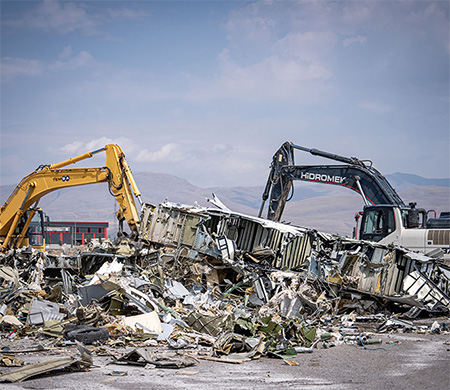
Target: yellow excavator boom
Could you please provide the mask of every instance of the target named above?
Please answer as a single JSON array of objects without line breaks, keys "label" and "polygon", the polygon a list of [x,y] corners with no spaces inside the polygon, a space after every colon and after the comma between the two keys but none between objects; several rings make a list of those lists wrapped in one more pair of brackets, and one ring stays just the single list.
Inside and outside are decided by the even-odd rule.
[{"label": "yellow excavator boom", "polygon": [[[133,234],[137,234],[139,227],[139,214],[136,207],[134,196],[142,204],[141,195],[127,163],[122,149],[118,145],[110,144],[100,149],[77,156],[56,164],[46,165],[41,166],[33,172],[21,180],[0,210],[0,250],[4,251],[10,248],[16,248],[23,245],[28,228],[35,211],[38,201],[45,195],[53,191],[65,188],[105,182],[109,185],[110,192],[115,198],[119,205],[117,217],[121,223],[126,220]],[[91,157],[103,151],[106,153],[106,163],[105,167],[83,168],[63,168],[67,166]],[[28,217],[24,218],[28,210],[30,210]]]}]

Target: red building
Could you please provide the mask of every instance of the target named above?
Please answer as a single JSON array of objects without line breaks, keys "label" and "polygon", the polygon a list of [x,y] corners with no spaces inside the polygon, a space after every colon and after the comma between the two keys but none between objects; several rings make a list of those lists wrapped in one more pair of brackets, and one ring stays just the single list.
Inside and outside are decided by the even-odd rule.
[{"label": "red building", "polygon": [[[107,231],[109,226],[109,222],[73,221],[51,221],[47,220],[44,224],[45,232],[45,241],[46,245],[54,244],[85,245],[92,239],[107,239]],[[31,222],[30,229],[31,236],[38,228],[38,223]]]}]

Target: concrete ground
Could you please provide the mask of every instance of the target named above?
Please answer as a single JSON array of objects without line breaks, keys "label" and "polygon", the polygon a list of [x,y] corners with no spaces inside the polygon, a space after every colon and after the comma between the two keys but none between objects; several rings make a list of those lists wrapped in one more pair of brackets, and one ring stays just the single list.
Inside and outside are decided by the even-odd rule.
[{"label": "concrete ground", "polygon": [[[196,389],[278,389],[282,388],[297,389],[378,389],[438,390],[450,388],[450,334],[392,333],[394,334],[377,336],[383,340],[382,345],[369,345],[370,348],[389,347],[393,341],[401,342],[386,349],[368,350],[356,345],[342,345],[326,349],[315,349],[313,353],[301,354],[291,360],[299,364],[292,367],[280,359],[275,359],[266,357],[240,364],[232,364],[200,360],[197,365],[183,369],[167,369],[149,368],[127,365],[107,364],[113,360],[105,356],[94,356],[94,366],[89,372],[54,372],[29,379],[21,383],[0,383],[0,389],[127,389]],[[16,355],[27,363],[34,363],[70,355],[74,351],[73,347],[67,351],[58,350],[54,355],[50,351]],[[126,376],[110,376],[113,371],[126,372]],[[11,368],[0,367],[0,373],[9,372]]]}]

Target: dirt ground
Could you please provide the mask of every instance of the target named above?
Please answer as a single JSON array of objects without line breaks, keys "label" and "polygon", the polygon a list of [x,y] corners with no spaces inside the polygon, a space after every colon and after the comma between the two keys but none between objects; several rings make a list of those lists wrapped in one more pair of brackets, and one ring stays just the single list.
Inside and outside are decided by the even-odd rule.
[{"label": "dirt ground", "polygon": [[[326,349],[319,348],[310,353],[300,354],[291,360],[299,364],[291,366],[281,360],[266,357],[240,364],[223,363],[200,360],[197,365],[182,369],[166,369],[110,364],[113,358],[105,356],[94,356],[94,366],[87,372],[67,372],[57,371],[29,379],[21,383],[0,383],[1,389],[134,389],[196,389],[278,389],[282,388],[297,389],[381,389],[438,390],[450,388],[450,334],[393,333],[374,336],[382,339],[382,344],[366,346],[371,350],[355,345],[341,345]],[[29,364],[65,356],[76,355],[75,348],[71,347],[36,353],[22,354],[15,356]],[[123,376],[111,376],[115,370],[126,374]],[[0,367],[0,373],[9,372],[11,368]]]}]

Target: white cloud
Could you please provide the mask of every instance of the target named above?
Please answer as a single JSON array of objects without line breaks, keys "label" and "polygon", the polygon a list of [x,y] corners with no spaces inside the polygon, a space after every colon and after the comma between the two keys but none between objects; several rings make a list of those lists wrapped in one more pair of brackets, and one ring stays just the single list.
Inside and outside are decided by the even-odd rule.
[{"label": "white cloud", "polygon": [[150,151],[147,149],[141,150],[138,154],[136,158],[137,162],[167,162],[165,161],[176,162],[181,161],[185,158],[185,154],[182,147],[178,144],[174,143],[170,143],[163,146],[157,151]]},{"label": "white cloud", "polygon": [[61,148],[61,152],[62,152],[65,154],[73,155],[79,153],[81,149],[84,149],[85,143],[79,141],[75,141],[73,142],[65,145]]},{"label": "white cloud", "polygon": [[221,70],[220,75],[217,80],[217,84],[211,92],[215,90],[223,96],[233,96],[239,98],[264,99],[279,98],[286,98],[296,96],[304,96],[308,93],[306,84],[302,89],[302,83],[311,81],[320,82],[328,80],[332,78],[332,71],[326,64],[319,61],[295,58],[283,58],[277,55],[272,55],[267,57],[255,64],[247,66],[242,66],[229,56],[229,52],[226,48],[222,53],[220,58]]},{"label": "white cloud", "polygon": [[[257,167],[261,165],[260,159],[255,157],[260,155],[261,150],[254,150],[246,143],[240,143],[240,148],[230,144],[215,142],[213,137],[196,140],[180,139],[175,143],[167,143],[160,147],[153,150],[146,149],[134,154],[134,161],[127,157],[128,161],[132,163],[134,170],[151,170],[159,172],[167,172],[186,179],[197,185],[205,187],[221,185],[256,184],[262,183],[267,174],[266,170],[259,171]],[[264,158],[262,166],[266,168],[270,159],[270,154]]]},{"label": "white cloud", "polygon": [[[110,64],[96,63],[90,52],[73,52],[69,46],[63,48],[58,60],[47,62],[8,57],[2,70],[8,74],[41,75],[92,66],[92,74],[75,74],[53,91],[53,101],[44,102],[47,112],[61,111],[60,119],[49,125],[71,128],[71,132],[57,132],[60,145],[67,143],[60,152],[64,159],[114,143],[121,145],[130,163],[135,168],[170,172],[183,177],[198,177],[200,181],[261,184],[256,175],[266,176],[267,168],[274,150],[284,140],[296,141],[309,146],[341,153],[345,145],[325,128],[344,129],[338,139],[345,139],[345,129],[365,120],[367,115],[381,123],[394,115],[384,115],[398,109],[388,105],[399,101],[398,87],[408,94],[392,70],[405,69],[404,65],[413,64],[416,58],[397,50],[407,46],[414,48],[416,36],[428,38],[429,29],[415,29],[411,26],[425,26],[440,17],[434,7],[427,10],[428,19],[421,14],[414,20],[405,20],[410,8],[420,8],[417,1],[402,3],[408,12],[399,12],[399,7],[391,2],[379,2],[375,5],[353,1],[337,2],[279,2],[235,3],[238,11],[231,13],[225,27],[228,41],[219,40],[214,43],[220,58],[211,58],[211,51],[205,50],[206,61],[199,57],[199,72],[187,71],[183,61],[175,62],[168,49],[164,61],[174,61],[170,66],[148,66],[149,62],[135,60],[133,65],[125,65],[118,53]],[[376,41],[381,35],[395,38],[356,58],[344,48]],[[27,99],[27,104],[38,113],[31,116],[29,128],[36,127],[35,117],[45,117],[45,111]],[[136,29],[135,44],[144,44],[149,38],[147,29]],[[249,157],[249,150],[261,150],[264,143],[269,145],[261,159]],[[104,18],[126,18],[128,13],[109,12],[103,7]],[[99,3],[75,3],[88,13]],[[360,133],[353,145],[363,142],[367,135]],[[56,27],[52,27],[53,45],[62,38],[55,37]],[[56,97],[65,94],[64,104],[59,105]],[[135,140],[114,138],[123,133]],[[176,30],[177,26],[170,18],[165,21]],[[170,45],[171,41],[161,38],[160,45]],[[420,80],[415,78],[407,84],[414,87]],[[247,151],[236,150],[237,146],[247,145]],[[361,102],[358,110],[354,110],[354,101]],[[388,122],[384,128],[391,129],[393,121]],[[430,64],[436,59],[431,51]],[[48,124],[42,121],[38,124],[43,128]],[[412,111],[416,105],[404,106]],[[377,89],[367,96],[369,88]],[[207,67],[213,62],[218,68]],[[73,118],[73,111],[81,114]],[[387,66],[379,67],[384,60]]]},{"label": "white cloud", "polygon": [[95,33],[99,22],[97,17],[90,15],[86,12],[86,6],[84,3],[66,2],[62,2],[51,0],[45,0],[39,3],[34,12],[28,12],[21,21],[17,21],[18,24],[39,29],[45,31],[55,31],[59,33],[64,34],[78,30],[82,30],[84,33],[91,34]]},{"label": "white cloud", "polygon": [[378,6],[377,2],[357,2],[351,1],[349,2],[344,2],[344,6],[342,8],[340,3],[336,5],[339,7],[334,9],[340,14],[343,23],[353,25],[360,25],[369,22],[378,11]]},{"label": "white cloud", "polygon": [[73,50],[71,46],[65,46],[59,55],[59,58],[62,60],[66,59],[71,57],[73,53]]},{"label": "white cloud", "polygon": [[142,10],[137,10],[129,8],[125,8],[117,9],[107,8],[107,12],[110,17],[115,20],[139,20],[143,18],[146,14],[147,13],[140,11]]},{"label": "white cloud", "polygon": [[43,73],[43,63],[42,61],[19,58],[3,57],[1,60],[1,70],[2,80],[7,80],[15,76],[19,75],[34,76],[39,75]]},{"label": "white cloud", "polygon": [[367,41],[367,37],[359,35],[349,38],[343,40],[343,46],[346,47],[356,43],[362,45],[366,43]]},{"label": "white cloud", "polygon": [[426,29],[427,30],[431,30],[435,36],[441,43],[447,53],[450,52],[449,27],[449,17],[448,2],[434,2],[429,4],[424,3],[424,7],[417,8],[413,8],[405,20],[412,25],[411,26],[419,31]]},{"label": "white cloud", "polygon": [[359,107],[363,108],[376,113],[388,113],[393,111],[393,107],[376,102],[371,102],[367,101],[359,104]]},{"label": "white cloud", "polygon": [[71,143],[64,145],[59,149],[58,154],[68,156],[74,157],[77,155],[83,154],[87,152],[91,152],[102,148],[106,145],[111,144],[116,144],[120,146],[124,152],[126,151],[132,155],[136,148],[135,141],[126,137],[110,138],[106,136],[102,136],[102,137],[84,142],[80,141],[75,141]]},{"label": "white cloud", "polygon": [[106,11],[96,12],[94,6],[88,2],[81,2],[75,1],[71,2],[52,0],[46,0],[37,3],[35,10],[25,13],[22,19],[4,21],[5,25],[38,29],[47,32],[55,32],[61,34],[66,34],[74,32],[78,30],[87,35],[91,35],[100,34],[99,28],[107,23],[122,20],[136,20],[141,19],[147,14],[139,10],[135,10],[128,8],[108,8]]},{"label": "white cloud", "polygon": [[22,75],[27,76],[41,76],[45,74],[91,67],[97,64],[93,56],[88,51],[82,51],[75,56],[70,58],[72,48],[68,47],[64,47],[63,50],[59,56],[60,60],[50,61],[45,61],[21,58],[3,57],[1,60],[2,80],[6,81]]},{"label": "white cloud", "polygon": [[[205,88],[205,94],[216,92],[228,97],[255,99],[271,99],[302,98],[308,96],[321,94],[328,95],[329,82],[333,77],[333,69],[332,65],[338,40],[336,35],[327,24],[317,21],[317,7],[325,10],[328,6],[320,3],[269,2],[254,3],[239,8],[231,13],[224,27],[227,33],[229,45],[222,50],[219,59],[219,68],[216,78],[216,83],[210,88]],[[309,13],[314,13],[315,21],[311,19]]]},{"label": "white cloud", "polygon": [[95,60],[93,56],[88,52],[83,50],[74,57],[71,58],[66,61],[57,61],[48,64],[47,69],[51,71],[64,71],[71,70],[88,67],[95,65]]},{"label": "white cloud", "polygon": [[[219,177],[223,176],[227,182],[233,183],[237,177],[241,178],[250,173],[255,163],[252,156],[253,152],[248,149],[237,150],[229,144],[216,142],[212,138],[201,140],[180,139],[176,142],[162,144],[153,150],[141,146],[148,144],[144,135],[133,139],[124,137],[114,138],[104,136],[97,139],[72,142],[61,147],[58,151],[58,155],[66,159],[80,155],[90,151],[98,150],[108,144],[118,144],[122,149],[128,162],[135,172],[141,170],[146,171],[150,169],[159,172],[168,172],[187,179],[195,178],[194,182],[205,184],[211,182],[210,178],[201,176]],[[79,162],[85,166],[103,166],[104,153],[99,153],[96,157]],[[141,144],[135,142],[139,137]],[[158,141],[153,139],[158,144],[162,139]]]}]

